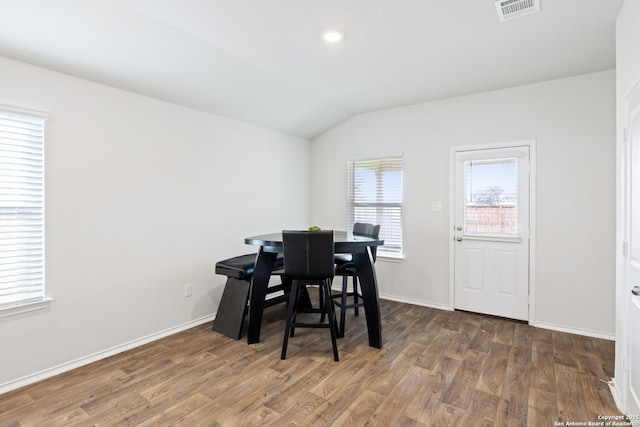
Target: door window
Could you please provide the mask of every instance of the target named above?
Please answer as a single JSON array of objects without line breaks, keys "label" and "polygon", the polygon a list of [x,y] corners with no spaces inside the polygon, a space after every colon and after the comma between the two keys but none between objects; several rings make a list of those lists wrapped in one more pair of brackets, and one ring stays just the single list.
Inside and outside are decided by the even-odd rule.
[{"label": "door window", "polygon": [[509,159],[465,161],[464,166],[464,233],[470,235],[480,235],[512,237],[518,235],[518,158]]}]

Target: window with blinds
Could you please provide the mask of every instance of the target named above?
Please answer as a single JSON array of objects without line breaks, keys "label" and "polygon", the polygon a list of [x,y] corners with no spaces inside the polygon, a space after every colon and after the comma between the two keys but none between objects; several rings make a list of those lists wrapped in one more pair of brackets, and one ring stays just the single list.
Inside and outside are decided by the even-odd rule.
[{"label": "window with blinds", "polygon": [[44,118],[0,110],[0,309],[30,302],[43,300],[44,294]]},{"label": "window with blinds", "polygon": [[510,237],[518,234],[518,158],[494,160],[468,161],[464,164],[465,175],[464,179],[465,191],[464,230],[465,234],[500,236]]},{"label": "window with blinds", "polygon": [[385,241],[384,246],[379,247],[377,253],[382,256],[402,257],[402,233],[403,168],[401,156],[375,159],[348,161],[348,227],[352,230],[354,222],[362,222],[380,225],[380,238]]}]

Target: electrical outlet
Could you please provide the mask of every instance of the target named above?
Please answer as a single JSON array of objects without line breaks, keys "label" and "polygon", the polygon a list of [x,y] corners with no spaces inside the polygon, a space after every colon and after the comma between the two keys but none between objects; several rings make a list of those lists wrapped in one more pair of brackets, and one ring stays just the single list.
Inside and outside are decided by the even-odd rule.
[{"label": "electrical outlet", "polygon": [[190,284],[186,284],[184,288],[184,297],[190,297],[192,294],[192,285]]}]

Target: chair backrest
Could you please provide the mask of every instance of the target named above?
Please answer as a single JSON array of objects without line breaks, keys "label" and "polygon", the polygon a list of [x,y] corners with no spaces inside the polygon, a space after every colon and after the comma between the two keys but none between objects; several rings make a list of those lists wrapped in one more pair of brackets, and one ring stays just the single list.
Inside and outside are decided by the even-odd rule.
[{"label": "chair backrest", "polygon": [[303,231],[283,230],[284,275],[292,279],[302,279],[319,280],[334,277],[335,272],[334,261],[334,234],[332,230],[312,231]]},{"label": "chair backrest", "polygon": [[[380,225],[375,225],[367,223],[360,223],[356,222],[353,227],[353,234],[355,235],[369,237],[377,239],[379,237]],[[372,256],[374,263],[376,260],[377,246],[371,246],[371,250]]]}]

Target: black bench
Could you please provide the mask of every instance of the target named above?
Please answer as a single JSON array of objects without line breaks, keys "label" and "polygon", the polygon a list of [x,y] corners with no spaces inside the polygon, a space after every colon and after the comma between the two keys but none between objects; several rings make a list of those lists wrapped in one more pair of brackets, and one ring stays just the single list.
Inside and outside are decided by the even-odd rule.
[{"label": "black bench", "polygon": [[[247,311],[251,281],[255,267],[256,254],[247,254],[220,261],[216,264],[215,273],[223,275],[228,277],[212,328],[214,330],[235,339],[240,339]],[[267,298],[264,305],[268,307],[287,300],[284,290],[284,285],[270,286],[267,290]],[[274,274],[279,274],[276,270],[283,266],[283,258],[277,257],[274,267]],[[272,295],[281,292],[279,296]]]}]

